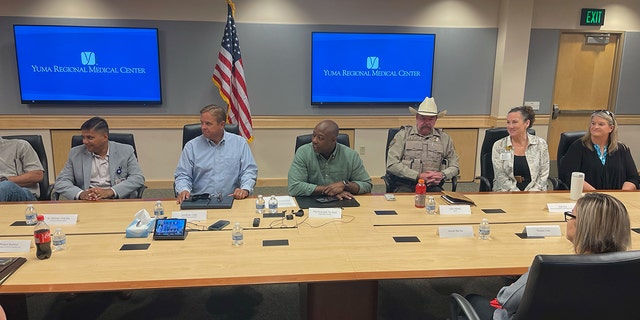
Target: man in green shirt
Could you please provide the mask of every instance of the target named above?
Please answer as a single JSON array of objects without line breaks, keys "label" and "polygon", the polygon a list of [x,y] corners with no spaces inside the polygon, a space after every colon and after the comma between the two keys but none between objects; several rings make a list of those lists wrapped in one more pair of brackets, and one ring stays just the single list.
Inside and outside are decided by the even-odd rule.
[{"label": "man in green shirt", "polygon": [[351,199],[354,194],[370,193],[372,186],[371,179],[364,166],[358,154],[350,148],[337,142],[337,138],[339,131],[338,125],[332,120],[323,120],[314,127],[312,142],[299,147],[295,155],[288,174],[288,190],[290,195],[295,196],[325,195],[334,196],[340,199]]}]

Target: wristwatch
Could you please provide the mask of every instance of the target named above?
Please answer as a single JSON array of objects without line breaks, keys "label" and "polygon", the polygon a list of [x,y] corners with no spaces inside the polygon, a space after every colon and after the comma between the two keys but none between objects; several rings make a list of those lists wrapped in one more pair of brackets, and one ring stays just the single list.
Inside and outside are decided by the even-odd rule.
[{"label": "wristwatch", "polygon": [[350,182],[347,180],[343,180],[343,183],[345,187],[349,185]]},{"label": "wristwatch", "polygon": [[9,179],[5,176],[0,176],[0,182],[8,180]]}]

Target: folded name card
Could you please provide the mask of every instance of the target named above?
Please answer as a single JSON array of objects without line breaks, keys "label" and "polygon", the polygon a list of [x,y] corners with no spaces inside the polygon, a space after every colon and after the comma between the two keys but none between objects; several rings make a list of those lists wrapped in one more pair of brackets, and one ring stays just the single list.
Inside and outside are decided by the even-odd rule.
[{"label": "folded name card", "polygon": [[309,208],[309,217],[312,218],[331,218],[338,219],[342,218],[342,209],[340,208]]},{"label": "folded name card", "polygon": [[549,213],[563,213],[567,211],[572,211],[574,206],[575,206],[575,203],[548,203],[547,205]]},{"label": "folded name card", "polygon": [[50,225],[73,225],[77,224],[77,220],[78,216],[77,214],[43,214],[45,223],[49,224]]},{"label": "folded name card", "polygon": [[205,210],[190,210],[188,211],[173,211],[172,214],[172,218],[178,218],[185,219],[188,221],[206,221],[207,219],[207,211]]},{"label": "folded name card", "polygon": [[439,206],[440,210],[440,214],[443,215],[470,215],[471,213],[470,205],[441,205]]},{"label": "folded name card", "polygon": [[469,237],[473,237],[473,226],[444,226],[438,228],[438,234],[440,238],[452,238]]},{"label": "folded name card", "polygon": [[525,226],[523,233],[528,237],[538,237],[557,236],[561,236],[561,231],[560,226],[556,225],[552,225],[544,226]]},{"label": "folded name card", "polygon": [[0,240],[0,252],[29,252],[32,241],[30,240]]}]

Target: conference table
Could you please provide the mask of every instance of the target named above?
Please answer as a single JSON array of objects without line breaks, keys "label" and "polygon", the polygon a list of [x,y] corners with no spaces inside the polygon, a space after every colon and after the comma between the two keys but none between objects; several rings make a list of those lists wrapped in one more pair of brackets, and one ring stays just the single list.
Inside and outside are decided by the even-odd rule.
[{"label": "conference table", "polygon": [[[548,212],[547,203],[574,203],[567,192],[551,191],[547,192],[489,193],[465,193],[477,205],[470,207],[471,214],[457,215],[427,215],[424,208],[415,208],[413,194],[396,194],[396,201],[387,201],[383,195],[362,195],[356,197],[361,206],[342,208],[342,219],[309,218],[307,209],[304,216],[289,220],[281,218],[263,218],[259,227],[251,227],[253,218],[262,216],[255,213],[255,199],[236,200],[232,209],[207,210],[207,221],[193,221],[188,224],[190,231],[185,240],[153,240],[151,235],[145,238],[125,238],[125,229],[133,221],[135,213],[142,209],[152,213],[156,199],[87,201],[54,201],[33,203],[39,214],[78,214],[77,224],[61,226],[67,237],[67,250],[54,253],[49,260],[37,260],[33,246],[28,253],[0,253],[0,257],[26,257],[28,261],[0,286],[0,295],[22,295],[30,293],[81,292],[257,284],[302,283],[309,285],[307,297],[309,318],[320,318],[349,311],[357,312],[361,318],[375,318],[377,280],[392,279],[516,275],[526,272],[536,254],[572,254],[572,244],[564,237],[565,225],[563,213]],[[17,221],[23,221],[26,203],[1,203],[0,208],[0,240],[33,239],[33,226],[10,226]],[[632,228],[640,226],[640,201],[638,192],[607,191],[624,202],[631,215]],[[515,234],[532,225],[559,225],[563,236],[529,239],[524,239]],[[442,238],[437,234],[440,226],[472,226],[474,237]],[[232,246],[230,229],[239,221],[244,228],[244,245]],[[490,241],[477,238],[478,226],[483,218],[489,218],[491,229]],[[174,199],[162,199],[167,217],[180,210]],[[220,231],[207,231],[207,226],[220,219],[228,220],[232,223]],[[147,250],[120,250],[123,244],[150,244]],[[289,245],[263,246],[264,240],[287,240]],[[633,249],[640,249],[640,235],[632,231]],[[393,237],[416,237],[420,242],[396,242]],[[485,213],[482,209],[502,209],[504,213]],[[394,215],[379,215],[375,211],[396,211]],[[439,205],[447,205],[438,195],[434,194]],[[347,304],[342,307],[336,305],[336,300]],[[297,211],[297,206],[282,209]]]}]

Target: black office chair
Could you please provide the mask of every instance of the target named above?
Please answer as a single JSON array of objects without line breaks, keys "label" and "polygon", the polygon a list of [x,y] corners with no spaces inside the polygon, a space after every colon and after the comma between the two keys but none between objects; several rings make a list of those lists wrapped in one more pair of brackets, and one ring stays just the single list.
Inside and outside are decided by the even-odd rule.
[{"label": "black office chair", "polygon": [[44,170],[43,179],[39,184],[39,188],[40,194],[38,200],[50,200],[51,194],[51,188],[49,180],[48,163],[43,141],[41,135],[13,135],[9,136],[3,136],[4,139],[19,139],[27,141],[32,147],[35,151],[38,156],[42,166]]},{"label": "black office chair", "polygon": [[[305,144],[311,143],[312,141],[312,134],[306,134],[304,135],[300,135],[296,137],[296,140],[294,152],[298,150],[299,147]],[[349,137],[347,134],[339,133],[337,137],[337,142],[342,144],[348,147],[350,147]]]},{"label": "black office chair", "polygon": [[[640,251],[629,251],[600,254],[568,255],[539,255],[535,257],[530,270],[526,287],[513,320],[542,319],[630,319],[638,317],[638,302],[640,298],[640,292],[637,285],[640,281]],[[470,320],[479,319],[472,306],[466,299],[454,292],[451,296],[451,319],[457,319],[461,312]]]},{"label": "black office chair", "polygon": [[[112,141],[124,144],[132,145],[136,158],[138,159],[134,136],[130,133],[109,133],[109,141]],[[72,135],[71,146],[72,148],[83,144],[81,135]],[[138,199],[142,198],[143,194],[147,187],[148,186],[144,185],[137,190],[136,195]],[[53,193],[52,199],[56,200],[59,198],[59,194]]]},{"label": "black office chair", "polygon": [[[492,128],[487,130],[481,147],[480,156],[480,161],[481,175],[475,178],[480,180],[479,189],[480,192],[488,192],[492,191],[494,176],[492,161],[492,149],[495,142],[509,135],[507,129],[508,128]],[[534,129],[530,128],[527,130],[529,134],[535,135],[536,133]]]},{"label": "black office chair", "polygon": [[[577,140],[583,137],[586,133],[586,131],[571,131],[561,133],[559,143],[558,142],[557,158],[556,165],[557,163],[558,174],[560,174],[561,165],[568,150],[571,145]],[[552,182],[556,185],[555,189],[560,190],[567,190],[569,189],[566,183],[559,178],[552,178]]]},{"label": "black office chair", "polygon": [[[397,181],[403,178],[401,178],[396,176],[388,172],[386,172],[384,176],[381,177],[385,183],[386,191],[387,193],[391,193],[395,191]],[[399,132],[401,128],[388,128],[388,133],[385,152],[385,166],[387,162],[387,160],[389,147],[390,143],[398,132]],[[457,189],[457,176],[454,176],[451,180],[452,186],[451,190],[455,192]]]},{"label": "black office chair", "polygon": [[[182,149],[186,144],[187,142],[201,135],[202,134],[201,127],[201,123],[196,123],[194,124],[190,124],[184,125],[183,130]],[[224,129],[226,131],[240,136],[240,132],[238,124],[225,124]]]}]

